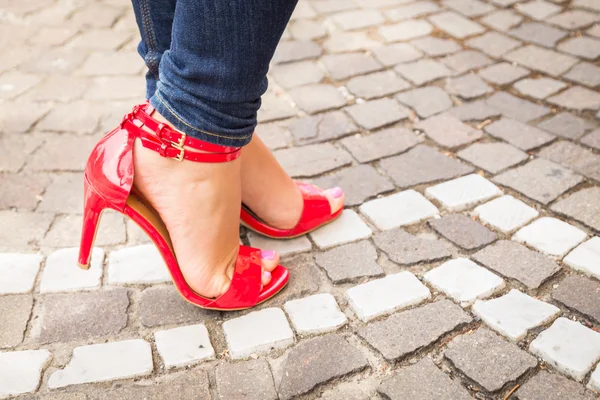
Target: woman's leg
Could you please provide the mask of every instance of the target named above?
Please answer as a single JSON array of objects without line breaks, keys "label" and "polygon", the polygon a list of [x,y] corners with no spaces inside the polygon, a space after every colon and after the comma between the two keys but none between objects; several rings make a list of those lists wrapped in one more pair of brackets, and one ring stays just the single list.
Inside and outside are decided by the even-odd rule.
[{"label": "woman's leg", "polygon": [[[234,146],[245,146],[251,139],[256,123],[256,112],[260,105],[260,97],[266,88],[266,72],[277,43],[294,8],[296,0],[276,0],[269,2],[254,0],[178,0],[175,5],[170,48],[163,54],[159,64],[157,89],[149,99],[157,111],[154,116],[190,136],[215,144]],[[136,172],[134,185],[158,211],[168,228],[181,269],[189,285],[200,294],[212,297],[217,296],[227,290],[238,248],[239,218],[241,199],[241,159],[220,164],[182,163],[159,156],[136,145],[134,157]],[[145,58],[153,63],[151,40],[167,30],[155,27],[154,10],[161,10],[157,0],[135,0],[136,12],[146,47]],[[278,256],[272,252],[263,252],[263,266],[267,274],[263,278],[263,284],[270,279],[268,272],[278,264]]]}]

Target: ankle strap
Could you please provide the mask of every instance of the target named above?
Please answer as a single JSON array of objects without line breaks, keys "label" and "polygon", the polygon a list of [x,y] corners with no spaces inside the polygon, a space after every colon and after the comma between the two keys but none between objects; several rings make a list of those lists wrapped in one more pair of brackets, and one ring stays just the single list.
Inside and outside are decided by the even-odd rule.
[{"label": "ankle strap", "polygon": [[[165,124],[157,121],[149,115],[155,110],[149,103],[140,105],[136,105],[131,112],[124,117],[120,125],[121,129],[125,129],[130,133],[140,139],[143,146],[158,153],[163,157],[175,159],[179,161],[186,160],[197,162],[214,163],[231,161],[237,159],[240,155],[241,148],[216,145],[197,139],[189,137],[184,133],[177,131]],[[205,151],[208,153],[203,153],[191,151],[187,148]],[[144,129],[145,126],[151,133]]]}]

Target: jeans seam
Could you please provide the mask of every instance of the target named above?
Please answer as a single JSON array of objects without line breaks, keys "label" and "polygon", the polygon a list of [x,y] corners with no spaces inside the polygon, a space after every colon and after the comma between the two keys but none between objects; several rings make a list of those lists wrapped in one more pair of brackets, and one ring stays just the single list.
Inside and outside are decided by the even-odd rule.
[{"label": "jeans seam", "polygon": [[226,139],[237,140],[244,140],[252,137],[252,134],[244,136],[239,136],[235,137],[217,134],[202,130],[195,127],[189,124],[178,115],[178,114],[164,101],[157,90],[154,95],[157,100],[178,120],[183,124],[189,128],[207,135]]},{"label": "jeans seam", "polygon": [[142,10],[143,18],[143,26],[145,35],[148,42],[149,67],[154,75],[157,76],[157,61],[156,56],[157,50],[156,41],[154,35],[153,25],[151,19],[149,5],[148,0],[140,0],[140,6]]}]

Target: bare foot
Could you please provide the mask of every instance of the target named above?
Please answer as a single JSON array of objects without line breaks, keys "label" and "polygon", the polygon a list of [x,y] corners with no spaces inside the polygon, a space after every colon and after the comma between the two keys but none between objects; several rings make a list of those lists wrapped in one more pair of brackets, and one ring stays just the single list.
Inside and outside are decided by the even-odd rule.
[{"label": "bare foot", "polygon": [[[221,163],[181,162],[163,157],[155,152],[145,149],[137,139],[134,148],[135,187],[158,212],[168,229],[179,265],[188,285],[197,293],[209,298],[216,298],[227,291],[233,274],[239,246],[239,221],[241,198],[241,157],[234,161]],[[263,276],[262,285],[268,284],[271,278],[270,272],[279,264],[279,255],[273,251],[262,251]],[[153,116],[157,120],[167,123],[156,111]]]},{"label": "bare foot", "polygon": [[[241,183],[243,203],[247,206],[268,225],[281,229],[290,229],[297,225],[303,209],[303,199],[295,183],[283,169],[269,150],[256,134],[254,135],[251,143],[242,149]],[[340,187],[324,190],[324,195],[328,198],[331,208],[332,214],[342,208],[344,203],[344,195]]]}]

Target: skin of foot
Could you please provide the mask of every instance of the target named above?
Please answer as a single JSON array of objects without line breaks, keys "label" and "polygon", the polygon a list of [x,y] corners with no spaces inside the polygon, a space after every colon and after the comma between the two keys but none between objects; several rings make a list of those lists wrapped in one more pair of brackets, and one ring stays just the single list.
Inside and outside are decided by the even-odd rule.
[{"label": "skin of foot", "polygon": [[[301,193],[291,177],[287,174],[271,152],[256,134],[254,135],[252,141],[242,149],[241,182],[241,194],[243,203],[266,223],[271,226],[281,229],[291,229],[297,224],[301,216],[303,208],[303,201]],[[323,191],[329,201],[332,215],[344,206],[344,192],[338,187]]]},{"label": "skin of foot", "polygon": [[[157,210],[168,230],[181,271],[189,286],[197,293],[208,298],[216,298],[228,290],[233,274],[239,246],[239,222],[241,199],[241,157],[233,161],[221,163],[181,162],[160,156],[158,153],[145,149],[137,139],[134,145],[134,166],[135,170],[134,187]],[[271,278],[270,272],[276,268],[279,262],[279,256],[276,252],[267,250],[261,253],[263,272],[261,285],[267,285]],[[162,122],[169,123],[156,112],[152,116]]]}]

